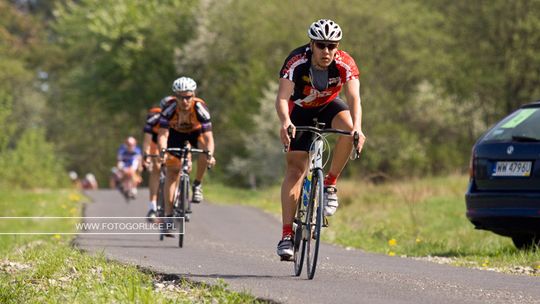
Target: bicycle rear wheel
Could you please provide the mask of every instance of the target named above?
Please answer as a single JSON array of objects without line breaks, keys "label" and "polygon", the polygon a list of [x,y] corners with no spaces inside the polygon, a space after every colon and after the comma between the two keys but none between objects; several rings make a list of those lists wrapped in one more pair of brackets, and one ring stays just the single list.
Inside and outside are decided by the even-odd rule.
[{"label": "bicycle rear wheel", "polygon": [[[295,276],[300,276],[302,271],[306,248],[306,238],[304,238],[304,231],[306,227],[305,222],[306,224],[305,214],[306,216],[306,207],[303,203],[304,187],[303,187],[299,197],[297,205],[296,214],[293,224],[294,232],[294,257],[293,255]],[[303,182],[306,183],[306,177]]]},{"label": "bicycle rear wheel", "polygon": [[324,180],[322,170],[317,169],[313,172],[312,185],[309,203],[307,207],[306,213],[307,255],[307,276],[309,280],[313,279],[316,270],[320,239],[321,228],[323,223],[323,214],[324,186],[323,184]]}]

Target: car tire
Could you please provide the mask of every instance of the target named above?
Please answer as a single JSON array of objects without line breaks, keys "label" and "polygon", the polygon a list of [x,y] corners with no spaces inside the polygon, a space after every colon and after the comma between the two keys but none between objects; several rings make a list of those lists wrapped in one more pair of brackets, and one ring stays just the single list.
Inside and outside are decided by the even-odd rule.
[{"label": "car tire", "polygon": [[521,235],[517,236],[513,236],[511,237],[514,244],[518,249],[523,250],[537,249],[540,244],[540,237],[535,235]]}]

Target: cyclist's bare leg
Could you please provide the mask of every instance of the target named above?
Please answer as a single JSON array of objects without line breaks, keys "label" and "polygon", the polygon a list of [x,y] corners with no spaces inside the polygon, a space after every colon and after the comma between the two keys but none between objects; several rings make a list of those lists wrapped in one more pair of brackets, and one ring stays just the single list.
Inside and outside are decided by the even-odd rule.
[{"label": "cyclist's bare leg", "polygon": [[121,177],[122,185],[124,191],[131,189],[130,181],[131,179],[130,173],[128,168],[124,168],[123,170],[122,168],[122,179]]},{"label": "cyclist's bare leg", "polygon": [[196,180],[200,181],[202,182],[205,173],[207,169],[207,164],[206,155],[202,155],[202,154],[198,156],[197,165]]},{"label": "cyclist's bare leg", "polygon": [[281,191],[282,217],[283,225],[292,225],[296,210],[296,203],[300,194],[302,180],[308,166],[308,153],[304,151],[291,151],[286,154],[286,160],[287,164],[285,176],[282,184]]},{"label": "cyclist's bare leg", "polygon": [[165,215],[173,215],[173,200],[177,185],[178,178],[179,172],[179,168],[175,166],[167,166],[165,182],[164,186],[165,192],[164,190],[165,208]]},{"label": "cyclist's bare leg", "polygon": [[151,162],[149,181],[150,201],[156,202],[157,200],[157,194],[159,185],[160,173],[160,168],[157,159],[153,159]]},{"label": "cyclist's bare leg", "polygon": [[[336,177],[340,175],[348,160],[351,152],[353,141],[352,136],[339,136],[336,143],[333,153],[332,162],[328,173]],[[340,112],[332,119],[332,128],[340,129],[347,131],[352,131],[353,127],[352,119],[349,110]]]}]

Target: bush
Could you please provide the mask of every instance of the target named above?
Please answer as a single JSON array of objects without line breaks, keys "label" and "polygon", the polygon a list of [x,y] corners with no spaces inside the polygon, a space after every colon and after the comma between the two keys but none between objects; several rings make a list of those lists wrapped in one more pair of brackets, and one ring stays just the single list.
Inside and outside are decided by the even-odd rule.
[{"label": "bush", "polygon": [[46,141],[44,133],[42,130],[30,128],[23,132],[14,149],[10,149],[6,151],[0,157],[0,187],[33,188],[56,188],[67,185],[67,180],[63,166],[63,162],[57,158],[52,144]]}]

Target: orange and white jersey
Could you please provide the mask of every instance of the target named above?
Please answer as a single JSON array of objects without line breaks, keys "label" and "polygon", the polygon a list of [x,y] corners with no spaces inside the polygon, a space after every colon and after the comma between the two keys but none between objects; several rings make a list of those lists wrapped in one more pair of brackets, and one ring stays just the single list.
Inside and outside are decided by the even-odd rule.
[{"label": "orange and white jersey", "polygon": [[162,100],[162,110],[159,122],[160,128],[170,128],[182,133],[190,133],[196,131],[207,132],[212,130],[211,118],[210,113],[206,104],[202,99],[195,97],[192,106],[186,111],[179,109],[176,104],[177,98],[173,96],[169,96]]}]

